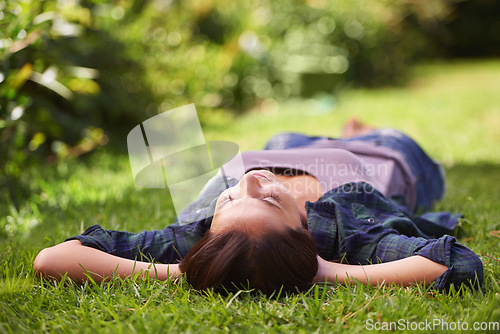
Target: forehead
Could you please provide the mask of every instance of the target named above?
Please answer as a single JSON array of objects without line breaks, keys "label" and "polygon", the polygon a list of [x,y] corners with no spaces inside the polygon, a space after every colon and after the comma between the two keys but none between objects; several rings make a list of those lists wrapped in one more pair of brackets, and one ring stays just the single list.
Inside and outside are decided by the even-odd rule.
[{"label": "forehead", "polygon": [[257,199],[248,199],[246,200],[240,200],[229,203],[221,210],[215,214],[212,224],[212,230],[217,233],[229,229],[241,229],[252,233],[263,232],[271,229],[278,230],[284,230],[287,224],[282,221],[290,218],[280,209],[269,205]]}]

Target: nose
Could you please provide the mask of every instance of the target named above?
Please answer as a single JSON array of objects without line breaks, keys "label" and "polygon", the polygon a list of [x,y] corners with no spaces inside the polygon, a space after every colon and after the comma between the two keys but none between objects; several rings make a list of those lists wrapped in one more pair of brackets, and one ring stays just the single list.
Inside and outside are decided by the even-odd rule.
[{"label": "nose", "polygon": [[242,192],[241,196],[245,196],[255,197],[259,195],[262,187],[261,180],[257,177],[251,174],[246,174],[243,179],[240,187],[240,191]]}]

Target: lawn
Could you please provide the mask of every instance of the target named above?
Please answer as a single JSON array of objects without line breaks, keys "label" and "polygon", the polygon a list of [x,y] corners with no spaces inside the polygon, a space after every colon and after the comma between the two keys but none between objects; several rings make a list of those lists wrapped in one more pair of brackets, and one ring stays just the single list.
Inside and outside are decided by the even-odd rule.
[{"label": "lawn", "polygon": [[[404,288],[389,286],[368,287],[358,284],[347,286],[317,286],[307,293],[274,299],[251,295],[246,291],[225,297],[193,291],[185,282],[177,284],[148,280],[114,280],[108,283],[91,283],[77,285],[70,282],[56,283],[34,278],[32,261],[39,250],[63,241],[68,236],[81,233],[88,225],[99,224],[109,229],[121,229],[137,232],[144,229],[160,229],[175,219],[168,193],[157,189],[142,189],[134,185],[127,155],[107,146],[79,159],[26,170],[23,174],[31,196],[17,209],[2,199],[0,223],[0,332],[149,332],[304,332],[362,332],[387,326],[408,331],[433,324],[437,331],[485,329],[491,332],[500,319],[500,166],[500,61],[424,64],[414,68],[413,77],[405,88],[353,89],[344,91],[337,100],[291,100],[278,106],[268,102],[237,119],[218,109],[202,124],[206,140],[228,140],[239,143],[241,150],[259,149],[270,135],[282,131],[295,131],[318,135],[339,136],[344,121],[353,116],[376,126],[398,128],[414,137],[430,155],[445,165],[448,182],[448,195],[434,209],[463,213],[469,223],[459,241],[479,254],[485,266],[485,285],[482,291],[454,291],[440,293],[420,287]],[[111,138],[119,145],[125,143],[126,138]]]}]

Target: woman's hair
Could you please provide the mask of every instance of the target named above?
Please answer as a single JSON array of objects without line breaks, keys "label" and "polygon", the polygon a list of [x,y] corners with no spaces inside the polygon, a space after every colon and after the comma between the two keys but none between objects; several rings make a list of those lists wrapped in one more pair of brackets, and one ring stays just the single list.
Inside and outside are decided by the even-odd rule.
[{"label": "woman's hair", "polygon": [[287,227],[286,232],[272,231],[258,235],[249,235],[242,231],[231,230],[220,233],[213,233],[209,230],[199,242],[189,251],[180,264],[181,271],[185,273],[187,281],[196,289],[201,290],[212,289],[217,292],[222,293],[247,288],[259,290],[268,295],[274,291],[293,292],[303,291],[310,287],[318,268],[315,245],[308,231],[300,228],[296,230]]}]

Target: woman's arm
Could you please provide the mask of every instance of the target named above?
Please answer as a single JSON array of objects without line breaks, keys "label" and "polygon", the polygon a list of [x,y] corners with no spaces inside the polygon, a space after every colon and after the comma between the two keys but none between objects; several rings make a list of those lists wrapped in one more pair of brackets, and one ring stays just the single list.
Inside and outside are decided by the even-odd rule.
[{"label": "woman's arm", "polygon": [[343,282],[357,280],[362,283],[376,285],[384,281],[388,284],[395,283],[406,287],[416,283],[420,283],[424,282],[428,285],[448,269],[446,266],[439,264],[421,256],[416,255],[407,258],[385,263],[369,265],[353,265],[341,264],[327,261],[318,256],[318,271],[314,281],[317,282],[323,282],[327,281],[345,283]]},{"label": "woman's arm", "polygon": [[155,264],[121,258],[87,246],[83,246],[79,240],[71,240],[43,250],[36,257],[34,263],[34,269],[36,273],[59,280],[67,273],[68,277],[78,282],[88,279],[87,275],[89,275],[96,281],[102,281],[103,278],[113,276],[113,274],[123,278],[132,276],[142,271],[141,275],[144,277],[156,278],[160,280],[166,280],[170,277],[175,277],[180,275],[180,271],[177,264]]}]

